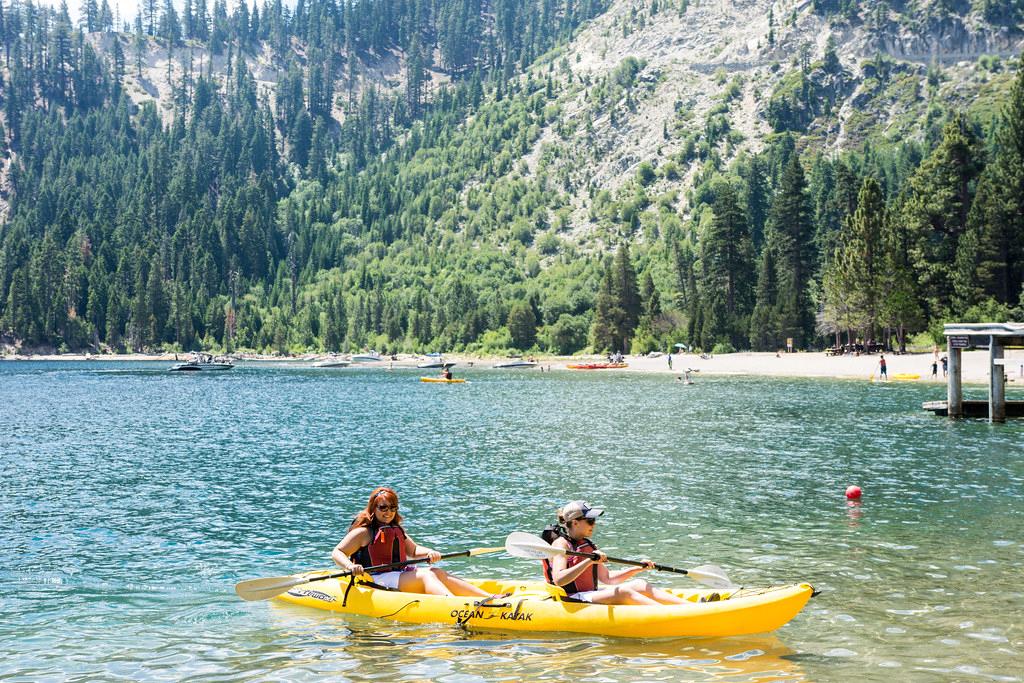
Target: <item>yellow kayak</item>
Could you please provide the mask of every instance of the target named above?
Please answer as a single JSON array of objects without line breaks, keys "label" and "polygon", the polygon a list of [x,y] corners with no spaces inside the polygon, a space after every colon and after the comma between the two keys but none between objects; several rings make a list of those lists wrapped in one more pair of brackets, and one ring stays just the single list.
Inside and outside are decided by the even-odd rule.
[{"label": "yellow kayak", "polygon": [[448,379],[429,377],[420,377],[420,382],[433,383],[464,383],[467,381],[461,378],[457,379]]},{"label": "yellow kayak", "polygon": [[900,373],[892,375],[892,380],[908,381],[917,380],[920,378],[920,374],[903,373]]},{"label": "yellow kayak", "polygon": [[[694,637],[722,637],[769,632],[783,626],[800,612],[814,592],[808,583],[764,588],[698,589],[691,590],[671,589],[673,593],[688,600],[689,604],[656,606],[602,605],[565,601],[562,589],[540,582],[477,580],[470,581],[490,593],[512,593],[508,597],[484,600],[473,598],[414,594],[375,588],[358,580],[350,586],[348,577],[303,584],[281,595],[276,599],[308,607],[419,624],[432,623],[459,625],[477,629],[540,632],[571,632],[633,638]],[[301,576],[313,576],[327,572],[312,572]]]}]

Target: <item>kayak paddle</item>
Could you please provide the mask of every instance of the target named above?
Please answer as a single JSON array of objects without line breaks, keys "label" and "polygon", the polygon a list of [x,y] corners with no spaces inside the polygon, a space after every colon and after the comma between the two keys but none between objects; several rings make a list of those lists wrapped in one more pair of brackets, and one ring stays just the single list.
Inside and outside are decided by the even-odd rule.
[{"label": "kayak paddle", "polygon": [[[571,551],[550,545],[541,538],[525,532],[512,532],[506,539],[505,549],[510,555],[521,558],[539,560],[561,555],[585,557],[596,560],[599,556],[595,553],[587,553]],[[704,565],[691,569],[682,569],[655,563],[654,569],[661,571],[687,575],[698,582],[713,588],[723,589],[735,586],[720,567],[713,565]],[[607,557],[607,561],[634,566],[646,566],[645,562],[611,557]]]},{"label": "kayak paddle", "polygon": [[[277,596],[295,586],[318,581],[343,577],[351,575],[351,571],[343,571],[310,577],[281,576],[246,580],[235,584],[235,591],[243,599],[249,601],[268,599]],[[484,547],[440,555],[442,560],[465,556],[473,556],[504,551],[505,547]],[[364,567],[364,572],[393,569],[413,564],[428,562],[430,558],[424,557],[400,562]]]}]

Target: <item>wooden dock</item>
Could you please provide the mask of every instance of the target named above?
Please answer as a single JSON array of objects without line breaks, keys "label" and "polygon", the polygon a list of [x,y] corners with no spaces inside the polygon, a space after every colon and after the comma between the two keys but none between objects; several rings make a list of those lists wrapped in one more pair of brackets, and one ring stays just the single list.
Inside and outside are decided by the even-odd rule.
[{"label": "wooden dock", "polygon": [[[1009,348],[1024,348],[1024,323],[1005,323],[960,323],[944,325],[944,334],[947,341],[948,367],[947,402],[934,402],[937,408],[925,408],[950,418],[970,416],[988,417],[989,421],[995,423],[1005,422],[1007,416],[1024,416],[1015,405],[1011,411],[1010,403],[1006,398],[1006,368],[1008,361],[1004,351]],[[989,348],[989,389],[987,402],[963,400],[961,378],[962,350],[972,348]],[[976,403],[985,408],[968,409],[969,403]]]},{"label": "wooden dock", "polygon": [[[962,400],[962,417],[979,418],[989,418],[989,404],[987,400]],[[948,401],[944,400],[928,401],[922,404],[922,409],[933,412],[937,416],[948,416]],[[1024,401],[1005,401],[1006,417],[1024,417]]]}]

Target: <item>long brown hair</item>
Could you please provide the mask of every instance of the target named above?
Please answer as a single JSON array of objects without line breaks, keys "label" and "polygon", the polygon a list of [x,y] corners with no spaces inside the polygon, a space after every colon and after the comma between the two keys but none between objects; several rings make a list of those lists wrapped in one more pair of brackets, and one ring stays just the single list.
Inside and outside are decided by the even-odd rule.
[{"label": "long brown hair", "polygon": [[365,509],[360,511],[350,526],[350,530],[359,527],[370,527],[375,521],[375,511],[378,504],[381,503],[390,504],[396,508],[396,513],[391,525],[401,526],[402,520],[401,516],[397,511],[399,502],[398,495],[392,488],[380,486],[374,489],[371,493]]}]

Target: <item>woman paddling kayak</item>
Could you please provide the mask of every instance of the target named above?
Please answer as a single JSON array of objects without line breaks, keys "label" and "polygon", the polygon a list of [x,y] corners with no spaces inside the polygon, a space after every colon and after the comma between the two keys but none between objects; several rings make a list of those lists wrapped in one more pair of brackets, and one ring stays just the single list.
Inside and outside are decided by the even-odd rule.
[{"label": "woman paddling kayak", "polygon": [[[603,509],[593,508],[585,501],[572,501],[559,510],[557,525],[544,533],[546,540],[556,547],[575,552],[595,553],[600,557],[596,560],[575,556],[569,557],[561,555],[542,561],[545,580],[549,583],[563,588],[570,598],[590,603],[614,605],[658,605],[685,604],[686,601],[641,579],[631,579],[638,573],[654,568],[653,561],[647,561],[646,566],[636,567],[610,572],[605,565],[605,556],[590,539],[598,517],[603,513]],[[602,582],[610,587],[601,588]]]},{"label": "woman paddling kayak", "polygon": [[[419,545],[408,536],[401,525],[402,518],[398,511],[398,494],[388,487],[377,487],[371,494],[365,510],[361,511],[352,523],[347,534],[332,552],[332,558],[337,565],[357,576],[364,574],[364,567],[400,562],[418,557],[427,557],[432,564],[442,558],[438,551]],[[467,596],[490,597],[491,594],[438,568],[415,568],[410,566],[402,569],[369,574],[373,583],[404,592]]]}]

